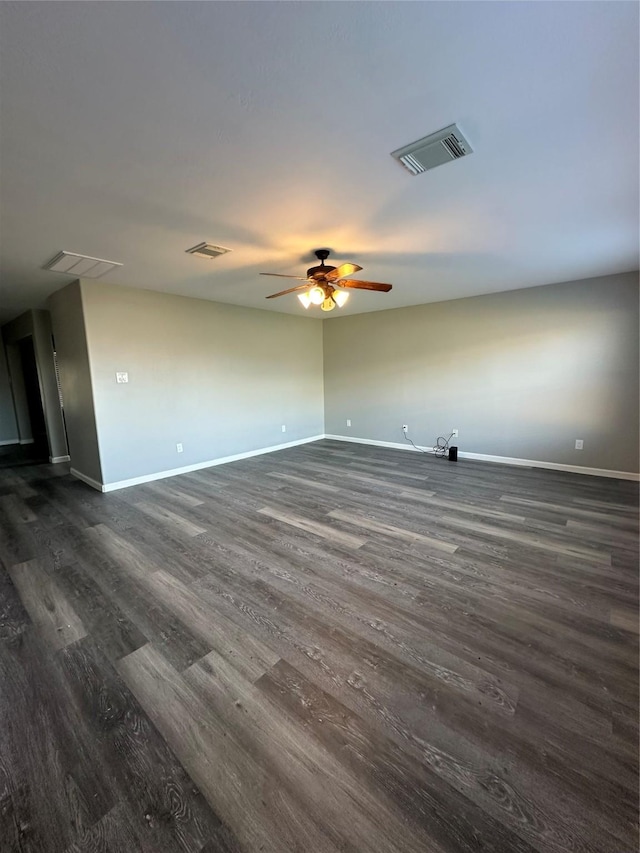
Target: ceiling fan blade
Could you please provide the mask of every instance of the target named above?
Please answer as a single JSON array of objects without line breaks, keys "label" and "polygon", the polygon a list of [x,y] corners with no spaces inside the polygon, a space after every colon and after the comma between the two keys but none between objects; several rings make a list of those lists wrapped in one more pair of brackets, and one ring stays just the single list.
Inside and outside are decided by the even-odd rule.
[{"label": "ceiling fan blade", "polygon": [[269,276],[282,277],[290,278],[299,280],[303,281],[307,281],[307,278],[293,275],[281,274],[270,273],[262,272],[261,275]]},{"label": "ceiling fan blade", "polygon": [[392,288],[392,284],[358,280],[342,280],[335,283],[342,288],[350,288],[367,290],[372,291],[389,292]]},{"label": "ceiling fan blade", "polygon": [[308,290],[310,286],[308,282],[306,284],[298,286],[264,297],[268,299],[274,298],[294,292]]},{"label": "ceiling fan blade", "polygon": [[352,263],[345,263],[325,275],[325,280],[330,281],[334,281],[345,276],[353,274],[355,272],[362,270],[362,267]]}]

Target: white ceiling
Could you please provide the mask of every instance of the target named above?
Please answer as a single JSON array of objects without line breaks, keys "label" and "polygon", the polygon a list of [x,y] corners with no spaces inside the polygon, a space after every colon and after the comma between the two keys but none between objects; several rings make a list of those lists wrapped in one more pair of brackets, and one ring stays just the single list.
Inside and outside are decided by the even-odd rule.
[{"label": "white ceiling", "polygon": [[[305,312],[293,295],[268,302],[263,298],[287,281],[260,277],[260,271],[300,274],[311,264],[313,248],[331,246],[336,261],[352,260],[364,267],[363,277],[394,283],[391,294],[355,293],[341,314],[388,308],[636,269],[638,265],[638,3],[610,2],[399,3],[315,2],[1,3],[1,269],[3,320],[42,303],[47,295],[73,279],[39,268],[61,249],[123,262],[124,266],[103,281],[300,314]],[[388,152],[456,121],[476,148],[472,156],[411,178]],[[215,262],[192,258],[184,250],[205,239],[234,249]]]}]

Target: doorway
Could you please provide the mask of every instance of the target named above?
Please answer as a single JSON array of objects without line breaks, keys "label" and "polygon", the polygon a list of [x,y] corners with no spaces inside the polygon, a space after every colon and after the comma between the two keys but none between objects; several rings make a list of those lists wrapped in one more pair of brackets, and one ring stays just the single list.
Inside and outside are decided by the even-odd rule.
[{"label": "doorway", "polygon": [[12,387],[21,443],[3,448],[0,454],[0,467],[48,462],[50,454],[46,423],[33,339],[30,334],[7,347],[7,353],[12,383]]},{"label": "doorway", "polygon": [[28,336],[18,342],[23,376],[28,414],[33,442],[31,446],[31,456],[40,459],[48,460],[49,450],[46,425],[35,353],[32,336]]}]

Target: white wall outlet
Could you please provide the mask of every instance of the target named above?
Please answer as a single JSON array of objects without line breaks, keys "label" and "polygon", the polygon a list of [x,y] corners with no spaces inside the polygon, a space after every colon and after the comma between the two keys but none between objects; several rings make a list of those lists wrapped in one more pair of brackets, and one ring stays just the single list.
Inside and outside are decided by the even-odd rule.
[{"label": "white wall outlet", "polygon": [[452,432],[452,437],[459,437],[459,431],[457,428],[453,428],[451,432]]},{"label": "white wall outlet", "polygon": [[282,433],[285,433],[286,431],[286,426],[284,423],[281,428]]},{"label": "white wall outlet", "polygon": [[347,427],[351,427],[351,419],[347,419],[346,421],[346,425]]},{"label": "white wall outlet", "polygon": [[129,379],[128,376],[128,372],[122,372],[118,371],[120,372],[116,372],[116,380],[118,384],[127,383],[128,383]]},{"label": "white wall outlet", "polygon": [[181,443],[177,443],[176,445],[176,449],[178,453],[182,453],[183,451],[183,444]]},{"label": "white wall outlet", "polygon": [[576,439],[575,442],[575,449],[578,450],[583,450],[584,442],[582,439]]},{"label": "white wall outlet", "polygon": [[408,425],[404,424],[403,426],[402,424],[402,429],[405,434],[408,430]]}]

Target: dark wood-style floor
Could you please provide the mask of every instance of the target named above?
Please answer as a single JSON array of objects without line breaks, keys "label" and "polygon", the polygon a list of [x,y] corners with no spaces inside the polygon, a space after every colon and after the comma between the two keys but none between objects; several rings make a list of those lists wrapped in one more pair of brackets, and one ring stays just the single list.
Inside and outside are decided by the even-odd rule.
[{"label": "dark wood-style floor", "polygon": [[104,495],[69,477],[61,465],[0,470],[0,849],[4,851],[268,851],[272,853],[443,853],[450,851],[579,851],[627,853],[637,850],[638,758],[638,486],[628,482],[462,461],[457,464],[416,454],[326,441]]},{"label": "dark wood-style floor", "polygon": [[7,468],[46,463],[49,457],[48,446],[45,440],[45,443],[40,442],[23,445],[17,443],[0,447],[0,468]]}]

